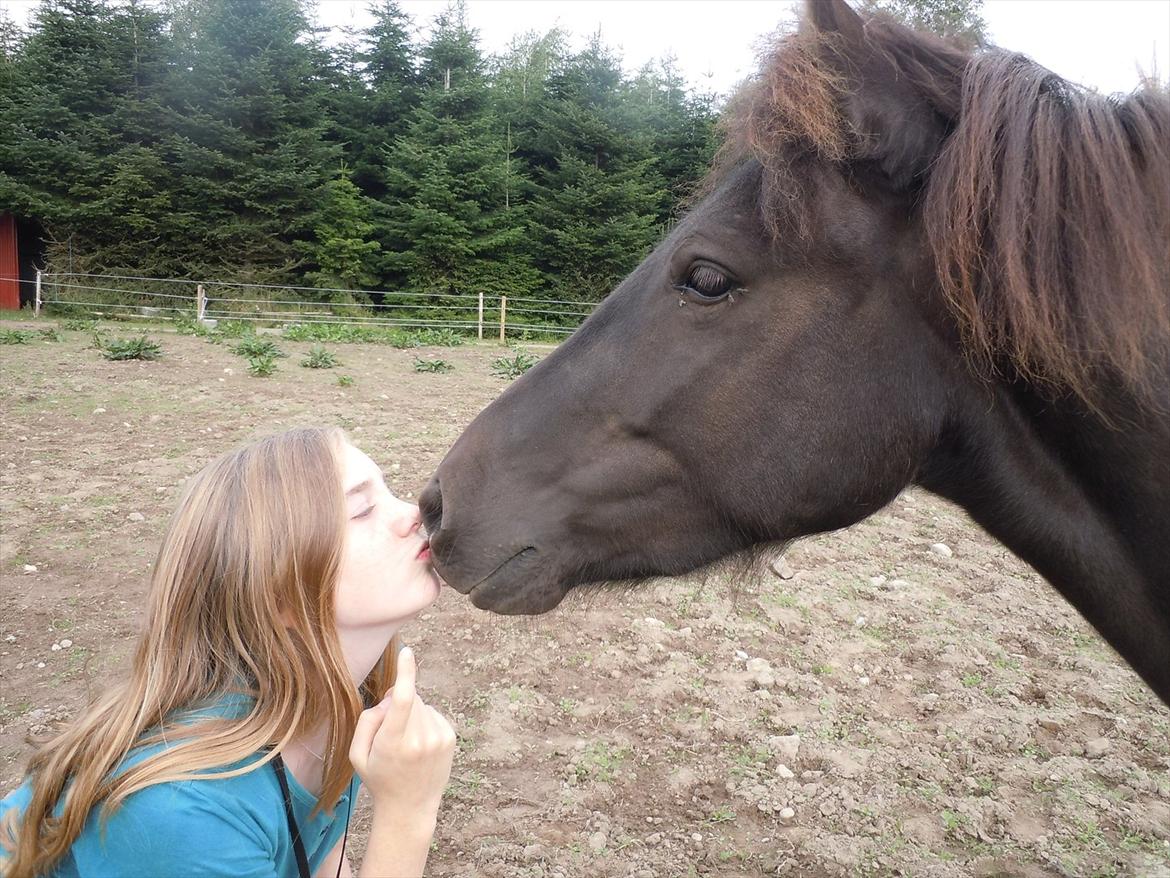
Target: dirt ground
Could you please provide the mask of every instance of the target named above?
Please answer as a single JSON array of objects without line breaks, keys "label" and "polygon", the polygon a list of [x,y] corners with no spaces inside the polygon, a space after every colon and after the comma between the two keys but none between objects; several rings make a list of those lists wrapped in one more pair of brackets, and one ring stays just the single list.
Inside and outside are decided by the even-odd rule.
[{"label": "dirt ground", "polygon": [[[856,529],[804,541],[788,552],[791,579],[768,572],[661,581],[630,592],[571,596],[556,612],[534,619],[496,618],[449,591],[405,635],[420,655],[422,694],[450,716],[461,744],[428,868],[429,874],[541,878],[707,875],[1170,876],[1170,713],[1057,594],[954,507],[913,489]],[[339,424],[385,468],[402,497],[418,491],[462,427],[506,385],[489,367],[501,348],[488,344],[412,351],[371,344],[329,346],[343,362],[333,371],[298,367],[309,344],[280,342],[290,355],[271,378],[254,378],[229,348],[155,329],[165,353],[156,363],[100,360],[85,332],[63,331],[61,341],[0,346],[0,576],[0,796],[17,785],[34,737],[75,715],[91,695],[123,671],[135,636],[150,563],[182,482],[211,457],[250,438],[300,423]],[[364,852],[368,814],[363,800],[349,847],[355,864]],[[414,356],[447,359],[455,368],[441,375],[414,372]]]}]

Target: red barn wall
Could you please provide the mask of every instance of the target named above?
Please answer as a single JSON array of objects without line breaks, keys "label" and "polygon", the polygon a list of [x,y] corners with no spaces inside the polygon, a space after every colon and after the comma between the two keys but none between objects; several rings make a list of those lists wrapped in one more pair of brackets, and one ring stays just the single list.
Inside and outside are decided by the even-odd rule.
[{"label": "red barn wall", "polygon": [[20,310],[20,273],[16,223],[13,214],[0,214],[0,309]]}]

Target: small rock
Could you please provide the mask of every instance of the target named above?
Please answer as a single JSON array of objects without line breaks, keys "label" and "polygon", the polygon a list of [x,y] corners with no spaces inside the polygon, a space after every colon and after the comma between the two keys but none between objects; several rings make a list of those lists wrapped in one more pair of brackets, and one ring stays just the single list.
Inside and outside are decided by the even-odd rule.
[{"label": "small rock", "polygon": [[888,578],[883,575],[876,576],[870,577],[870,584],[876,587],[880,587],[886,583],[887,579]]},{"label": "small rock", "polygon": [[136,522],[140,522],[145,520],[145,516],[138,512],[132,512],[127,515],[127,520]]},{"label": "small rock", "polygon": [[1064,729],[1064,725],[1059,720],[1048,718],[1042,718],[1037,721],[1039,726],[1050,732],[1060,734]]},{"label": "small rock", "polygon": [[779,736],[773,736],[768,739],[769,746],[781,761],[786,764],[790,762],[795,762],[798,755],[800,744],[800,736],[796,734],[791,735]]},{"label": "small rock", "polygon": [[106,409],[101,407],[93,409],[93,414],[96,415],[102,414],[106,412]]},{"label": "small rock", "polygon": [[5,637],[5,642],[11,643],[16,641],[16,635],[10,634]]},{"label": "small rock", "polygon": [[736,649],[735,654],[735,659],[742,661],[747,661],[749,657],[745,651]]},{"label": "small rock", "polygon": [[684,637],[688,637],[692,635],[692,631],[691,627],[687,626],[682,628],[678,630],[677,635]]},{"label": "small rock", "polygon": [[544,854],[544,849],[542,845],[534,843],[524,847],[522,854],[525,860],[530,861],[540,859]]},{"label": "small rock", "polygon": [[795,811],[790,807],[786,807],[781,809],[778,815],[781,822],[787,824],[792,822],[795,817]]},{"label": "small rock", "polygon": [[30,564],[24,564],[23,569],[24,573],[35,573],[38,569],[36,565]]},{"label": "small rock", "polygon": [[622,673],[619,669],[615,669],[610,672],[610,677],[614,679],[619,679],[622,677]]},{"label": "small rock", "polygon": [[785,556],[780,556],[771,562],[770,568],[774,574],[783,580],[789,580],[794,577],[795,572],[787,561]]},{"label": "small rock", "polygon": [[38,669],[42,669],[46,667],[44,662],[38,662],[36,666]]},{"label": "small rock", "polygon": [[777,765],[776,770],[776,774],[781,778],[787,780],[795,777],[794,772],[782,763]]},{"label": "small rock", "polygon": [[662,833],[656,832],[646,837],[645,841],[648,846],[655,846],[662,842]]},{"label": "small rock", "polygon": [[653,617],[646,617],[642,620],[642,624],[651,628],[665,628],[665,622]]},{"label": "small rock", "polygon": [[70,648],[73,644],[71,639],[66,638],[60,641],[60,646],[62,649],[66,649]]},{"label": "small rock", "polygon": [[953,556],[953,552],[950,547],[945,544],[940,542],[930,546],[930,551],[934,554],[943,557],[949,558]]},{"label": "small rock", "polygon": [[692,842],[698,843],[702,842],[703,838],[701,833],[696,832],[691,834],[690,838]]},{"label": "small rock", "polygon": [[608,838],[605,832],[597,831],[590,835],[588,842],[589,847],[593,852],[598,853],[605,849],[608,843]]},{"label": "small rock", "polygon": [[868,686],[871,682],[869,676],[862,676],[858,678],[859,685],[864,686]]},{"label": "small rock", "polygon": [[1110,741],[1105,738],[1095,738],[1085,743],[1085,754],[1087,758],[1101,758],[1110,751],[1112,746]]},{"label": "small rock", "polygon": [[865,626],[867,622],[866,616],[862,615],[858,615],[855,620],[854,627],[861,628]]},{"label": "small rock", "polygon": [[62,648],[60,643],[53,643],[51,646],[51,651],[56,652],[61,650]]}]

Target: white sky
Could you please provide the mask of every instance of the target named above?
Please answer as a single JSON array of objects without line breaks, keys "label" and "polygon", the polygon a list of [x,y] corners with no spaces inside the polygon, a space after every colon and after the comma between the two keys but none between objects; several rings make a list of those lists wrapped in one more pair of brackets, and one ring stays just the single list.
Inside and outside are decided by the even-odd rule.
[{"label": "white sky", "polygon": [[[690,83],[724,93],[755,70],[755,51],[761,39],[794,16],[795,0],[468,0],[470,24],[480,31],[480,46],[486,53],[504,50],[513,35],[528,30],[545,31],[558,25],[574,34],[571,46],[580,47],[588,35],[600,28],[604,42],[621,49],[627,70],[633,71],[647,61],[673,53]],[[1138,83],[1138,68],[1166,79],[1170,71],[1170,0],[986,0],[984,14],[994,43],[1029,55],[1061,76],[1107,92],[1132,90]],[[366,0],[317,0],[321,25],[361,27],[369,22]],[[424,31],[447,0],[401,0],[404,7]],[[18,23],[24,23],[37,0],[0,0],[0,9],[6,9]]]}]

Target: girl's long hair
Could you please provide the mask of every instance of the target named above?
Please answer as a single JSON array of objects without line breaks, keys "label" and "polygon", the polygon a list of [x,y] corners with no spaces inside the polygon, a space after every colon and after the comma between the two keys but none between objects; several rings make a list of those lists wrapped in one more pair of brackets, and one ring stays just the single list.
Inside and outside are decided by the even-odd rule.
[{"label": "girl's long hair", "polygon": [[[293,738],[327,723],[329,739],[318,811],[339,799],[352,775],[347,749],[363,705],[381,697],[393,680],[396,645],[393,641],[357,692],[335,634],[334,599],[346,525],[341,462],[344,435],[337,429],[301,428],[258,441],[214,460],[190,482],[172,519],[156,559],[144,627],[128,679],[93,703],[73,725],[34,754],[27,770],[33,793],[22,820],[11,810],[0,830],[0,843],[13,854],[3,871],[7,878],[32,878],[53,868],[78,837],[93,806],[100,805],[106,818],[130,795],[150,785],[179,780],[227,778],[258,769]],[[227,692],[247,695],[241,717],[193,718],[182,711],[213,703]],[[112,776],[132,748],[166,741],[171,745],[119,774]],[[245,765],[228,772],[222,767],[260,753]]]}]

